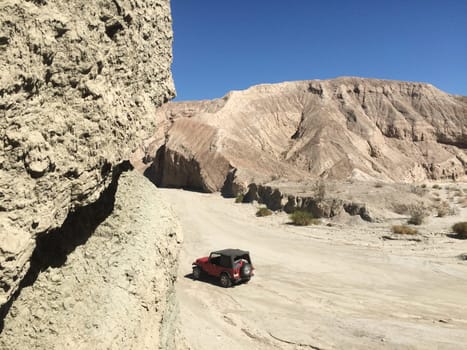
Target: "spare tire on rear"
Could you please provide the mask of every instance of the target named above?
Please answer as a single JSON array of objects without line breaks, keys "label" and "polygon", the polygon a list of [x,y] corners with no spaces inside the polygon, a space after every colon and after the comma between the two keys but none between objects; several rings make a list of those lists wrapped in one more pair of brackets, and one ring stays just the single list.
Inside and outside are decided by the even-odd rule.
[{"label": "spare tire on rear", "polygon": [[244,263],[241,269],[240,274],[242,278],[250,278],[252,269],[251,264],[247,263]]}]

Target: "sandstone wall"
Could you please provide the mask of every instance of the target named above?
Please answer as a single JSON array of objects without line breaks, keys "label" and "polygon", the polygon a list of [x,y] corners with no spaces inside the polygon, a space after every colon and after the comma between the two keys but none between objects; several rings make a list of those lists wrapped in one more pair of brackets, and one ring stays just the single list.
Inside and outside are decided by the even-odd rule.
[{"label": "sandstone wall", "polygon": [[109,183],[116,164],[127,158],[154,125],[152,118],[156,107],[174,96],[174,89],[170,69],[172,58],[172,33],[169,0],[103,0],[95,1],[73,0],[1,0],[0,5],[0,271],[0,305],[4,304],[12,295],[28,269],[30,257],[35,247],[36,237],[61,226],[69,213],[96,200]]}]

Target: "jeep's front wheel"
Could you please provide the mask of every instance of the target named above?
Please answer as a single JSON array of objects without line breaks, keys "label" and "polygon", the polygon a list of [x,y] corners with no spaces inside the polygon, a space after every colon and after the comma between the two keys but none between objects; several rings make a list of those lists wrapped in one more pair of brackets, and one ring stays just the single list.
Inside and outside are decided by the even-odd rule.
[{"label": "jeep's front wheel", "polygon": [[231,287],[232,283],[231,279],[230,278],[227,273],[222,273],[220,277],[220,285],[225,288],[227,288]]},{"label": "jeep's front wheel", "polygon": [[198,280],[199,280],[201,276],[201,272],[202,272],[200,267],[199,266],[195,266],[194,268],[193,266],[193,279]]}]

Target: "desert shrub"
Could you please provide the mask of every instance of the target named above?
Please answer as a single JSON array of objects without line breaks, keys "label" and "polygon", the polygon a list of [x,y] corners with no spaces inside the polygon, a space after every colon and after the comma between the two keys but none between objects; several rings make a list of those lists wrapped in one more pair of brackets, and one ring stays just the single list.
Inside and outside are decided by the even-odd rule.
[{"label": "desert shrub", "polygon": [[385,185],[381,182],[378,182],[375,184],[375,188],[381,188]]},{"label": "desert shrub", "polygon": [[435,189],[441,189],[441,186],[437,184],[435,184],[435,186],[434,184],[432,188]]},{"label": "desert shrub", "polygon": [[418,233],[417,229],[406,225],[395,225],[391,228],[393,233],[398,234],[413,235]]},{"label": "desert shrub", "polygon": [[443,201],[441,202],[440,202],[436,209],[437,211],[437,216],[439,217],[443,217],[449,215],[450,215],[451,209],[451,208],[448,202],[447,201]]},{"label": "desert shrub", "polygon": [[433,197],[432,200],[436,202],[440,202],[441,200],[441,198],[439,197]]},{"label": "desert shrub", "polygon": [[428,189],[417,186],[411,186],[410,191],[415,194],[419,196],[424,196],[427,192],[427,190]]},{"label": "desert shrub", "polygon": [[235,203],[243,203],[244,198],[244,194],[242,193],[240,193],[240,195],[239,193],[235,199]]},{"label": "desert shrub", "polygon": [[426,184],[422,184],[421,186],[423,189],[427,188],[427,185]]},{"label": "desert shrub", "polygon": [[261,209],[260,207],[256,213],[256,216],[259,217],[263,217],[272,215],[272,211],[270,209],[263,207]]},{"label": "desert shrub", "polygon": [[402,215],[407,214],[409,210],[409,206],[407,204],[403,203],[397,203],[393,204],[393,211],[398,214]]},{"label": "desert shrub", "polygon": [[322,222],[318,219],[314,218],[311,213],[304,211],[298,210],[289,215],[289,217],[294,225],[301,226],[307,226],[313,224],[313,225],[317,225],[321,223]]},{"label": "desert shrub", "polygon": [[426,217],[428,217],[429,213],[426,207],[421,203],[417,203],[409,206],[408,212],[410,216],[408,223],[411,224],[416,225],[420,225],[425,221]]},{"label": "desert shrub", "polygon": [[452,230],[456,233],[457,233],[460,238],[467,239],[467,221],[463,222],[459,222],[455,224],[452,226]]}]

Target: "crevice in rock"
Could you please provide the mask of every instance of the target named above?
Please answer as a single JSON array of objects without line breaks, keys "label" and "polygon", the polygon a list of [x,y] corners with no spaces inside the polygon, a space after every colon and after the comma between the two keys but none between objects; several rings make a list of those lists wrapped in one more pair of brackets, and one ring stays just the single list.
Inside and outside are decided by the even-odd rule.
[{"label": "crevice in rock", "polygon": [[110,39],[113,40],[114,40],[117,33],[123,30],[125,30],[124,29],[123,25],[119,22],[115,20],[116,21],[111,21],[110,23],[106,24],[105,31],[105,32]]},{"label": "crevice in rock", "polygon": [[112,180],[110,184],[101,194],[98,200],[93,203],[70,212],[60,228],[40,234],[36,237],[36,247],[30,261],[30,268],[21,282],[18,289],[10,300],[0,308],[0,335],[4,327],[4,320],[14,302],[19,296],[23,288],[33,285],[37,279],[40,273],[51,267],[58,268],[62,266],[66,263],[68,255],[74,251],[78,246],[84,245],[91,236],[97,227],[111,214],[113,210],[118,183],[118,179],[123,172],[131,170],[132,167],[129,161],[125,161],[114,167],[112,175]]},{"label": "crevice in rock", "polygon": [[117,11],[118,15],[121,16],[122,14],[122,9],[117,0],[115,0],[111,1],[115,4]]},{"label": "crevice in rock", "polygon": [[464,136],[464,140],[463,138],[462,140],[460,136],[459,139],[455,140],[450,140],[442,136],[439,136],[436,141],[441,144],[449,146],[454,146],[461,149],[467,149],[467,135]]},{"label": "crevice in rock", "polygon": [[318,95],[319,97],[323,97],[323,87],[321,85],[317,86],[312,85],[314,84],[309,84],[308,91],[309,92],[315,95]]},{"label": "crevice in rock", "polygon": [[9,38],[4,36],[0,36],[0,46],[7,45],[9,44],[9,40],[11,40]]},{"label": "crevice in rock", "polygon": [[296,131],[291,137],[291,139],[298,139],[303,136],[304,127],[303,129],[304,117],[305,117],[303,112],[302,112],[300,121],[297,127]]},{"label": "crevice in rock", "polygon": [[47,0],[26,0],[27,2],[31,2],[38,6],[42,6],[47,5]]}]

